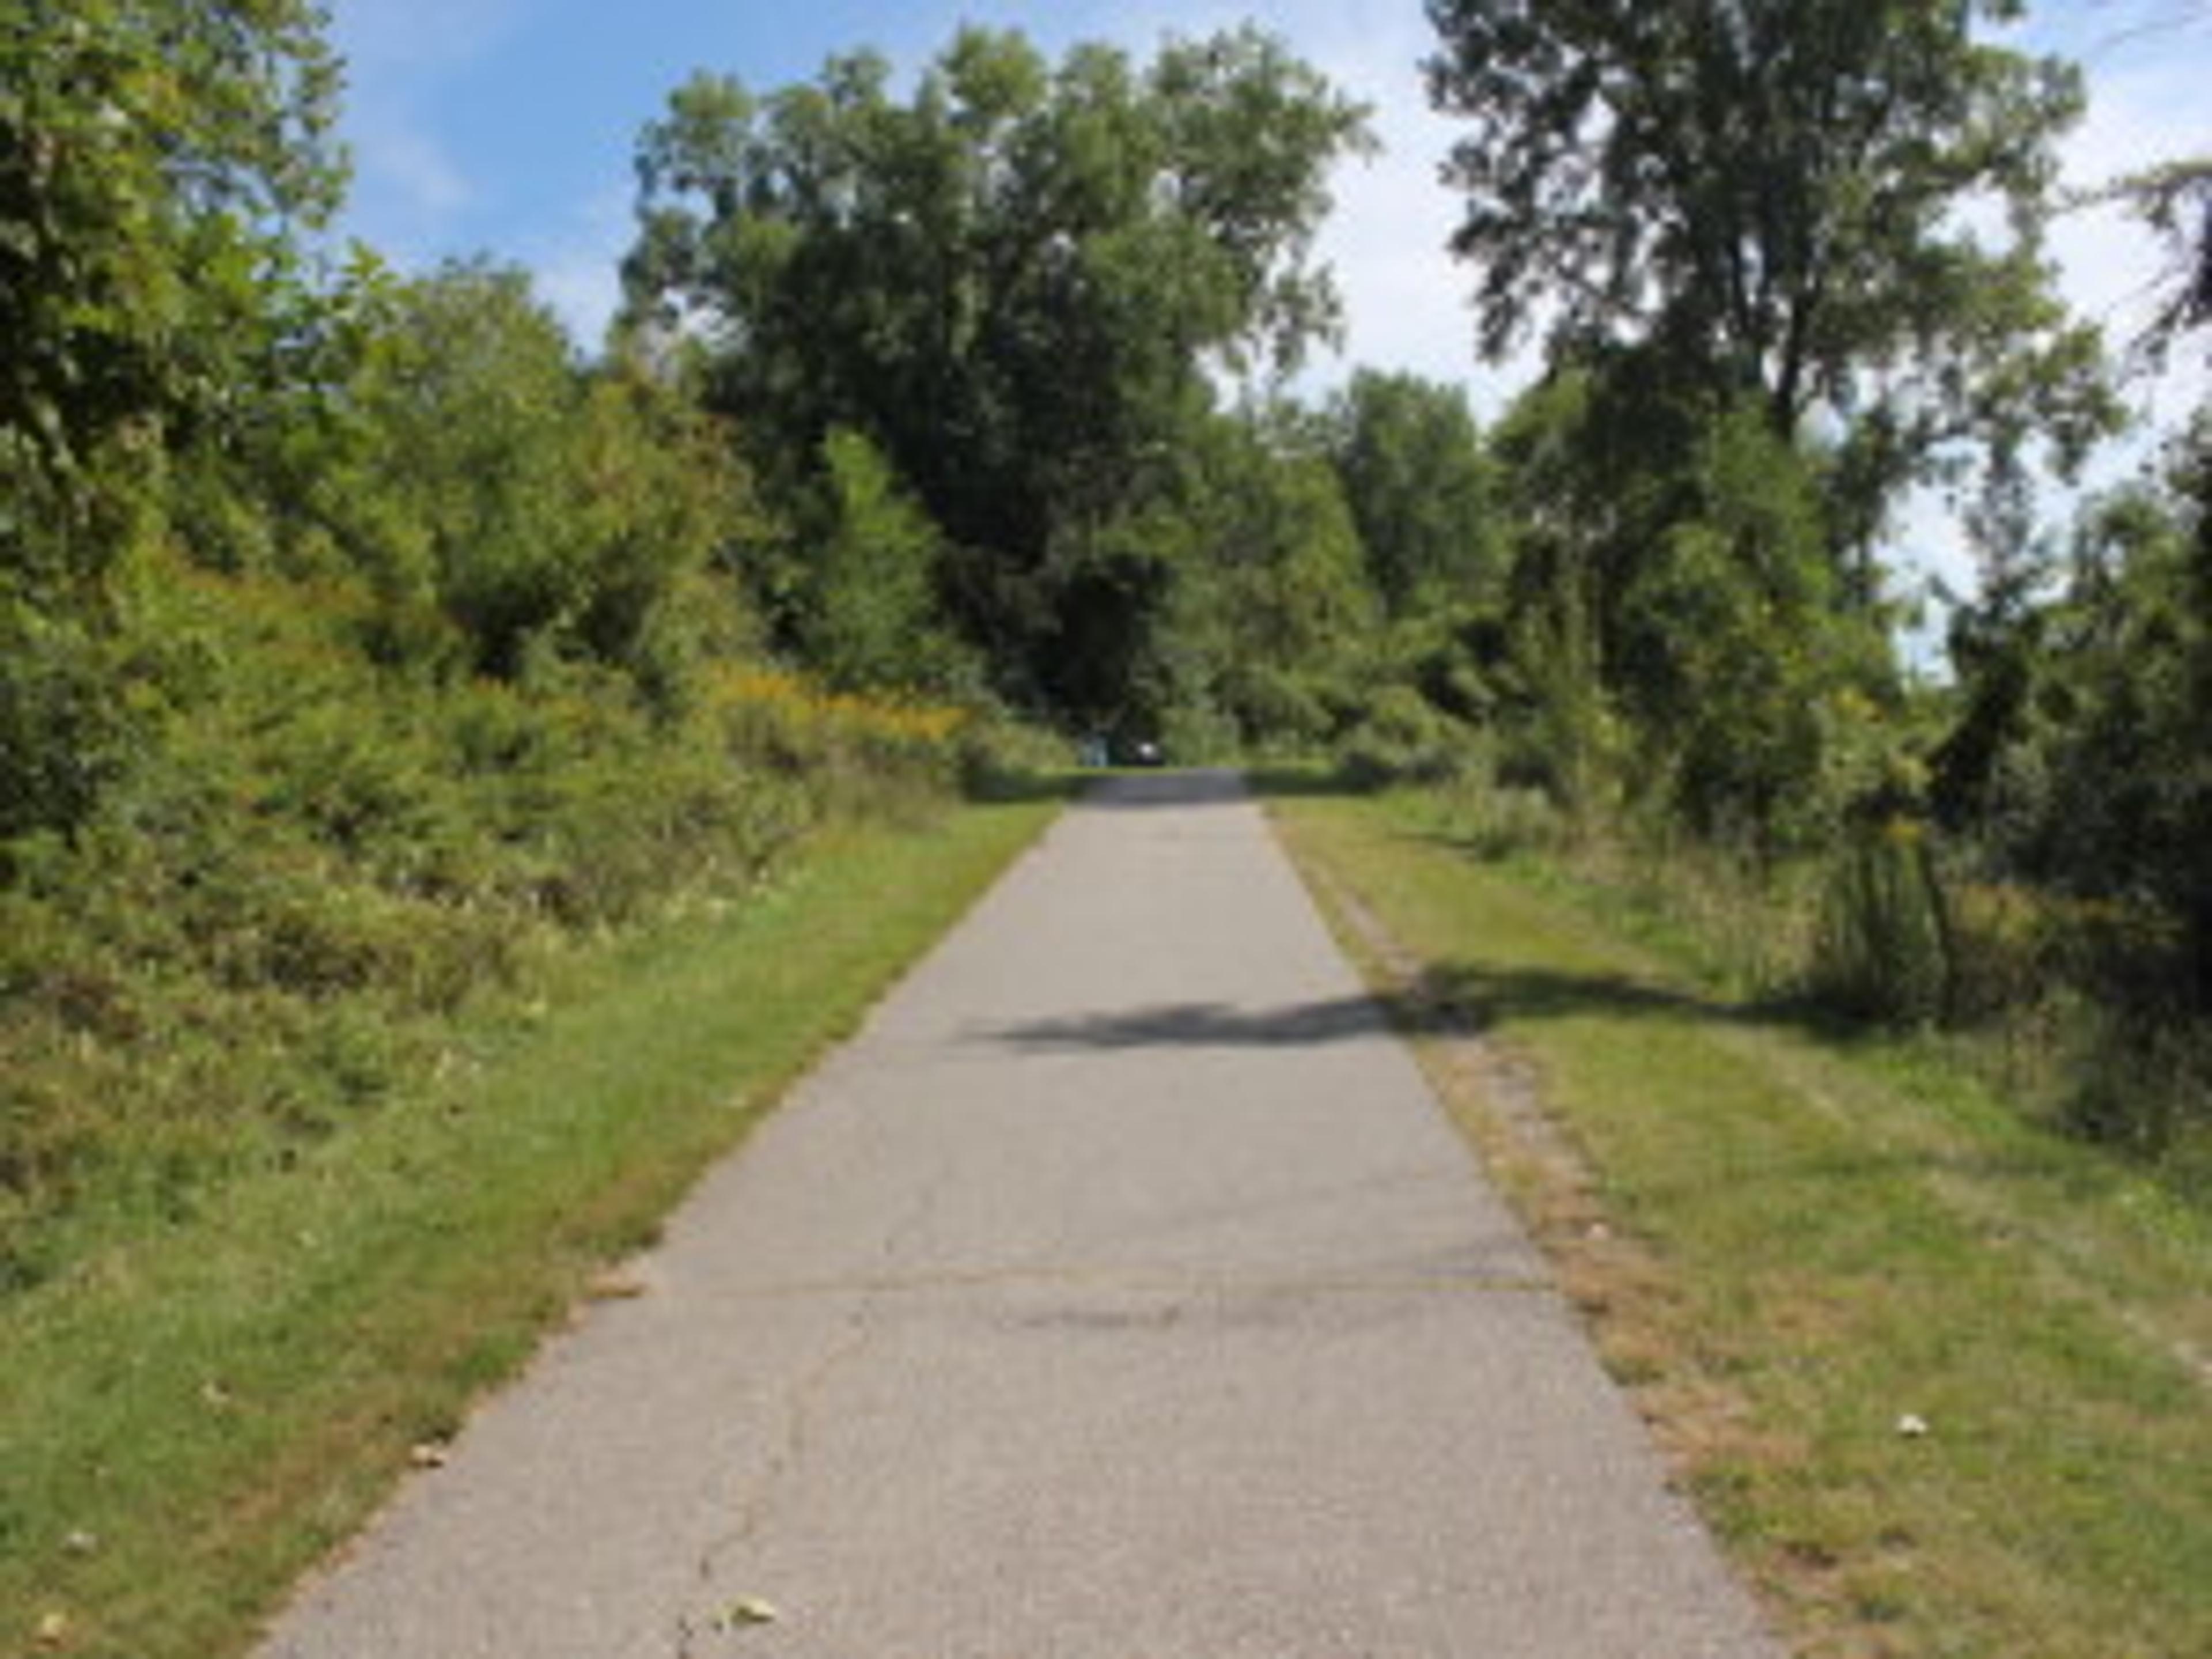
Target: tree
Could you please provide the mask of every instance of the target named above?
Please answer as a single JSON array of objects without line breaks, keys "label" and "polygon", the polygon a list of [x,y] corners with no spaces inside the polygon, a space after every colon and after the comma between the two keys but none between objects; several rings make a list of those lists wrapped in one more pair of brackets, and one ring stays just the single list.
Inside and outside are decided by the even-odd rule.
[{"label": "tree", "polygon": [[[1946,444],[1972,436],[2003,445],[2039,427],[2070,457],[2111,421],[2092,335],[2065,322],[2039,247],[2038,219],[2053,172],[2052,144],[2081,106],[2079,73],[2055,59],[2033,60],[1973,38],[1973,23],[2016,18],[2017,0],[1430,0],[1443,50],[1427,65],[1434,101],[1473,123],[1446,170],[1468,199],[1453,249],[1477,266],[1480,343],[1494,358],[1548,314],[1555,343],[1628,341],[1656,346],[1667,373],[1722,402],[1756,396],[1776,434],[1791,439],[1815,406],[1881,441],[1889,490]],[[2011,235],[1991,246],[1977,223],[2001,206]]]},{"label": "tree", "polygon": [[313,454],[295,511],[315,522],[385,601],[386,655],[461,660],[471,671],[514,680],[542,655],[591,659],[629,671],[658,703],[678,698],[688,635],[712,626],[737,597],[734,581],[702,586],[724,549],[754,521],[747,484],[720,428],[688,407],[688,393],[660,385],[623,356],[591,372],[580,366],[560,321],[532,294],[526,273],[478,262],[449,265],[427,277],[387,285],[363,329],[359,362],[335,402],[337,432]]},{"label": "tree", "polygon": [[2136,905],[2175,931],[2187,969],[2159,988],[2212,1006],[2212,416],[2203,416],[2172,444],[2162,472],[2092,501],[2076,525],[2069,580],[2056,592],[2000,588],[1963,613],[1955,627],[1962,710],[1938,760],[1937,798],[1958,826],[1973,831],[1999,871],[2069,893]]},{"label": "tree", "polygon": [[1476,266],[1480,343],[1496,358],[1544,322],[1553,387],[1500,438],[1525,515],[1512,581],[1522,673],[1552,706],[1616,712],[1630,724],[1641,781],[1705,832],[1812,830],[1858,793],[1882,794],[1895,689],[1877,547],[1891,502],[1907,483],[1980,475],[1988,528],[2022,509],[2036,445],[2063,472],[2118,422],[2096,332],[2068,319],[2040,245],[2057,139],[2081,107],[2079,73],[1978,39],[1977,29],[2019,16],[2013,0],[1431,0],[1442,49],[1427,67],[1434,101],[1472,123],[1446,171],[1468,198],[1454,250]]},{"label": "tree", "polygon": [[1331,453],[1360,539],[1370,579],[1394,617],[1492,597],[1503,577],[1504,553],[1492,474],[1462,390],[1411,375],[1362,369],[1336,400],[1329,416]]},{"label": "tree", "polygon": [[1524,745],[1513,763],[1578,809],[1624,788],[1668,810],[1699,834],[1769,851],[1817,837],[1863,793],[1880,788],[1886,721],[1898,688],[1883,612],[1851,599],[1836,552],[1832,453],[1774,434],[1756,398],[1711,409],[1648,367],[1651,347],[1589,353],[1578,366],[1553,373],[1522,396],[1492,432],[1501,502],[1513,527],[1506,606],[1512,674]]},{"label": "tree", "polygon": [[664,380],[633,357],[618,352],[586,373],[580,416],[569,444],[573,508],[586,538],[581,600],[568,623],[569,648],[629,673],[654,709],[666,714],[685,702],[693,692],[692,671],[702,659],[754,648],[757,629],[736,568],[744,545],[762,536],[766,518],[720,422],[700,409],[689,386]]},{"label": "tree", "polygon": [[0,836],[80,824],[135,742],[133,700],[120,695],[130,647],[119,639],[116,573],[155,525],[170,456],[179,444],[218,441],[312,332],[313,297],[299,281],[295,228],[319,224],[336,204],[343,179],[329,140],[337,73],[308,0],[14,0],[0,24]]},{"label": "tree", "polygon": [[1811,842],[1853,802],[1836,799],[1826,738],[1842,711],[1872,708],[1889,666],[1879,636],[1857,613],[1837,605],[1817,470],[1810,456],[1769,430],[1757,405],[1745,403],[1704,430],[1688,477],[1696,507],[1669,525],[1655,556],[1639,567],[1624,602],[1616,669],[1623,698],[1648,739],[1642,763],[1671,805],[1698,832],[1771,849],[1787,841]]},{"label": "tree", "polygon": [[793,629],[805,660],[832,685],[842,690],[884,692],[951,690],[959,676],[958,656],[941,626],[935,571],[942,550],[938,529],[907,495],[881,452],[860,434],[840,427],[824,439],[824,474],[815,507],[800,523],[809,556]]},{"label": "tree", "polygon": [[295,333],[307,296],[296,283],[295,230],[320,225],[337,204],[343,179],[330,137],[338,71],[310,0],[38,0],[15,7],[0,35],[0,466],[15,508],[0,535],[5,579],[20,592],[94,588],[122,539],[112,513],[157,466],[163,443],[195,426],[219,425],[239,408],[249,382],[266,383]]},{"label": "tree", "polygon": [[2165,164],[2121,178],[2087,196],[2087,203],[2119,200],[2147,223],[2166,245],[2167,265],[2160,278],[2160,304],[2140,344],[2152,362],[2160,362],[2181,336],[2212,323],[2212,156],[2198,156]]},{"label": "tree", "polygon": [[355,392],[372,456],[356,555],[388,599],[402,605],[435,604],[460,629],[474,668],[506,678],[520,673],[532,641],[547,638],[575,615],[584,600],[588,550],[574,502],[573,444],[583,386],[562,327],[532,295],[524,273],[480,264],[452,265],[396,289],[392,313]]},{"label": "tree", "polygon": [[1334,735],[1355,701],[1363,657],[1372,647],[1380,617],[1363,562],[1358,534],[1321,430],[1297,410],[1261,409],[1216,423],[1199,453],[1188,510],[1197,545],[1182,574],[1177,615],[1201,672],[1194,687],[1202,702],[1227,720],[1233,742],[1246,747],[1310,747]]},{"label": "tree", "polygon": [[1115,49],[1085,45],[1053,67],[1017,33],[962,31],[903,101],[892,96],[889,65],[869,53],[832,59],[815,82],[757,97],[732,79],[701,75],[677,91],[640,146],[642,234],[624,269],[635,325],[703,331],[714,347],[711,398],[739,422],[772,489],[796,499],[819,466],[827,434],[848,427],[877,445],[947,537],[941,580],[950,614],[1007,691],[1066,706],[1091,700],[1091,686],[1133,672],[1139,647],[1120,629],[1097,634],[1118,664],[1075,659],[1060,647],[1086,632],[1074,611],[1079,596],[1114,574],[1086,568],[1079,555],[1171,482],[1175,453],[1212,403],[1210,368],[1291,364],[1334,315],[1328,283],[1307,261],[1330,161],[1364,139],[1361,113],[1270,38],[1251,30],[1170,45],[1142,70]]}]

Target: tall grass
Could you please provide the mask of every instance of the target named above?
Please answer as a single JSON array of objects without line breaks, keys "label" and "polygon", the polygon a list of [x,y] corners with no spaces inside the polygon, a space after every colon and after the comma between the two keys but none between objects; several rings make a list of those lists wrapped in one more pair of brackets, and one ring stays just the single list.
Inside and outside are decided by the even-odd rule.
[{"label": "tall grass", "polygon": [[46,1281],[0,1302],[0,1653],[31,1650],[41,1626],[58,1632],[51,1650],[88,1659],[213,1659],[244,1650],[257,1617],[299,1572],[343,1538],[409,1467],[414,1449],[450,1435],[475,1395],[513,1370],[610,1261],[641,1245],[702,1167],[736,1143],[784,1080],[854,1022],[892,975],[937,936],[1050,815],[1044,800],[954,810],[923,829],[830,828],[741,902],[703,892],[621,935],[566,951],[521,999],[478,1004],[423,1039],[433,1061],[327,1133],[262,1143],[283,1157],[239,1155],[216,1203],[202,1172],[199,1202],[106,1232]]},{"label": "tall grass", "polygon": [[1851,836],[1829,860],[1809,955],[1802,973],[1807,988],[1820,1003],[1856,1017],[1911,1024],[1936,1020],[1953,1009],[1957,944],[1948,919],[1948,904],[1923,828],[1906,821],[1894,821]]},{"label": "tall grass", "polygon": [[771,878],[808,837],[838,821],[922,822],[952,799],[972,744],[963,713],[823,696],[790,676],[724,666],[706,671],[683,708],[654,709],[613,671],[556,663],[520,685],[380,667],[362,645],[377,612],[357,590],[225,577],[181,568],[167,574],[136,633],[138,663],[125,698],[134,751],[79,829],[0,843],[0,1294],[61,1273],[102,1233],[189,1218],[238,1172],[292,1158],[438,1068],[453,1018],[490,998],[526,1005],[575,951],[686,896],[743,896]]},{"label": "tall grass", "polygon": [[[1621,892],[1564,854],[1473,857],[1431,796],[1331,799],[1312,792],[1278,805],[1291,845],[1389,994],[1405,998],[1440,1092],[1473,1129],[1688,1490],[1736,1560],[1765,1593],[1796,1652],[1839,1658],[1941,1655],[2097,1659],[2212,1651],[2212,1421],[2204,1391],[2212,1375],[2212,1216],[2128,1164],[2021,1121],[2014,1097],[1956,1064],[1960,1039],[1940,1033],[1890,1033],[1727,993],[1664,941],[1691,906],[1623,930]],[[1480,1047],[1468,1048],[1454,1010],[1480,1022]],[[1817,916],[1816,884],[1797,903]]]},{"label": "tall grass", "polygon": [[1946,845],[1929,826],[1903,818],[1854,826],[1826,850],[1781,859],[1741,854],[1627,815],[1570,817],[1542,792],[1507,784],[1478,765],[1410,794],[1409,811],[1436,836],[1589,908],[1608,926],[1661,950],[1725,994],[1794,1009],[1807,1018],[1921,1032],[2007,1091],[2025,1115],[2148,1163],[2200,1202],[2212,1202],[2212,1030],[2172,988],[2185,980],[2179,938],[2149,915],[2112,902],[2087,902],[1978,875],[1971,848]]}]

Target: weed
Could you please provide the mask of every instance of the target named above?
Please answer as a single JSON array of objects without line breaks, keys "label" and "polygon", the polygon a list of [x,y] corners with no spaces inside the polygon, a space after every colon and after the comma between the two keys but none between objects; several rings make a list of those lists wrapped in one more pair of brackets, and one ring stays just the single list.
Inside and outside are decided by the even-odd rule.
[{"label": "weed", "polygon": [[1808,987],[1820,1001],[1852,1016],[1911,1024],[1939,1019],[1951,1005],[1952,936],[1943,892],[1933,872],[1930,854],[1922,826],[1899,819],[1858,835],[1834,858],[1823,893],[1814,946],[1804,975]]}]

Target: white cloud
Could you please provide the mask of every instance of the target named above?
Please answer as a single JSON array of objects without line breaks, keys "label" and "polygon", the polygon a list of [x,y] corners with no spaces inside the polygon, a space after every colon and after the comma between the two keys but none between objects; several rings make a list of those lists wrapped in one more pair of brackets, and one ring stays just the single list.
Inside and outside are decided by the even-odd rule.
[{"label": "white cloud", "polygon": [[620,261],[630,245],[635,228],[626,193],[611,188],[581,204],[556,234],[523,253],[523,263],[530,269],[536,293],[562,320],[575,343],[587,352],[597,351],[621,301]]}]

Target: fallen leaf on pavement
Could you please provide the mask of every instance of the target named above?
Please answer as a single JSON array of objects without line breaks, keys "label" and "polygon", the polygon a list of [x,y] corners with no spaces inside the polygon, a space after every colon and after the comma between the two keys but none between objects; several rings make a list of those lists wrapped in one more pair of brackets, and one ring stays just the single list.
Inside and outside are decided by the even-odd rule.
[{"label": "fallen leaf on pavement", "polygon": [[595,1276],[587,1286],[587,1295],[591,1300],[605,1301],[634,1299],[646,1296],[648,1287],[645,1281],[636,1274],[618,1270],[610,1270]]},{"label": "fallen leaf on pavement", "polygon": [[718,1621],[726,1628],[736,1628],[777,1622],[781,1615],[773,1605],[763,1600],[748,1597],[739,1599],[729,1604]]}]

